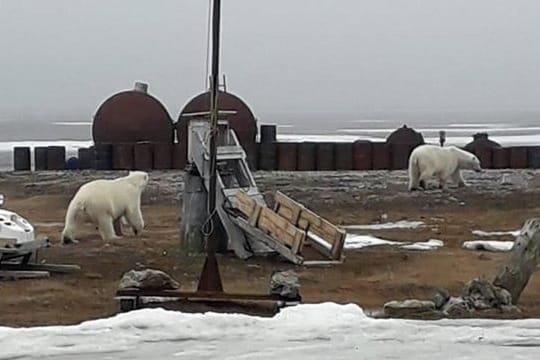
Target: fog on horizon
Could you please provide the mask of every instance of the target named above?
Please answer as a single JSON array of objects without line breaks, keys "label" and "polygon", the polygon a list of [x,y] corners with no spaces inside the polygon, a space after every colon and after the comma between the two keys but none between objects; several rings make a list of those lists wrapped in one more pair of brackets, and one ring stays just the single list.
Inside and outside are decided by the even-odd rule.
[{"label": "fog on horizon", "polygon": [[[223,0],[221,71],[226,74],[228,90],[244,98],[259,117],[266,114],[353,113],[376,111],[454,111],[537,110],[540,90],[540,51],[538,47],[540,2],[532,0],[418,0],[414,1],[320,0],[276,0],[269,2],[246,0]],[[89,120],[101,102],[114,93],[132,87],[137,80],[149,83],[149,92],[161,100],[175,119],[188,99],[205,89],[208,0],[160,0],[153,2],[138,0],[91,1],[72,0],[0,0],[0,75],[0,120],[12,117],[59,115],[76,120]]]}]

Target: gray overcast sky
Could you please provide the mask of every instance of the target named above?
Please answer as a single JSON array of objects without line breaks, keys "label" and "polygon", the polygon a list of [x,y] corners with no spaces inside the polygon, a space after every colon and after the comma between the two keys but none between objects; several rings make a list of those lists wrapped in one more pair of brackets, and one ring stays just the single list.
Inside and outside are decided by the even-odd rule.
[{"label": "gray overcast sky", "polygon": [[[223,26],[222,69],[227,75],[229,90],[244,98],[257,114],[282,113],[334,112],[351,113],[359,111],[405,109],[464,110],[539,108],[540,65],[540,0],[223,0]],[[149,81],[151,93],[161,99],[174,118],[188,99],[204,89],[208,0],[87,0],[0,0],[0,112],[63,112],[92,115],[103,100],[115,92],[131,87],[135,80]]]}]

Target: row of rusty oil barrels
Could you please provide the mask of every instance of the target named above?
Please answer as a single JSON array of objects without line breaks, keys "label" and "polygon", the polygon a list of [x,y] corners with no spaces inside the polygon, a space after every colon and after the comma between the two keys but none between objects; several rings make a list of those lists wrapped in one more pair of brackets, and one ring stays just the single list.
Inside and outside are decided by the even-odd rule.
[{"label": "row of rusty oil barrels", "polygon": [[[256,147],[248,151],[250,168],[266,171],[322,171],[345,170],[395,170],[407,168],[409,155],[415,146],[404,144],[390,144],[383,142],[357,141],[353,143],[303,142],[278,142],[258,143]],[[151,143],[143,143],[129,144],[97,145],[93,147],[79,149],[77,158],[66,159],[65,147],[60,146],[38,147],[34,148],[34,170],[90,169],[105,170],[135,170],[184,169],[186,159],[185,148],[179,144]],[[532,147],[478,147],[473,151],[479,158],[484,168],[540,168],[540,146]],[[27,147],[16,147],[14,151],[14,167],[15,171],[30,170],[31,150]]]}]

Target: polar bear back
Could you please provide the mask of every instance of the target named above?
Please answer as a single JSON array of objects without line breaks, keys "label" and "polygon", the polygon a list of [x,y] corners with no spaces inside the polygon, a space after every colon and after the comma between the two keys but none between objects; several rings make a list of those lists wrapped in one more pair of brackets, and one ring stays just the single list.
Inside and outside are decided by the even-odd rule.
[{"label": "polar bear back", "polygon": [[475,155],[472,154],[455,146],[448,146],[444,147],[427,144],[419,146],[412,151],[410,158],[410,165],[414,164],[420,167],[420,171],[430,170],[433,173],[439,173],[450,174],[459,169],[472,169],[479,165],[479,162]]},{"label": "polar bear back", "polygon": [[95,180],[87,183],[81,186],[70,203],[70,207],[72,206],[85,209],[90,217],[96,217],[105,213],[116,219],[123,214],[127,208],[138,208],[140,205],[140,198],[146,184],[148,178],[146,173],[140,172],[131,172],[128,176],[110,180],[105,179]]}]

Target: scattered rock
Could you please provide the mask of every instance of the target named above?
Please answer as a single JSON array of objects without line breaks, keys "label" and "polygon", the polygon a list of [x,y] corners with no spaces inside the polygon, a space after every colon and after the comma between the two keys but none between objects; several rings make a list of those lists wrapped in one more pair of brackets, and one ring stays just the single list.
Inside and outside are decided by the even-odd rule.
[{"label": "scattered rock", "polygon": [[299,291],[300,285],[298,276],[295,272],[291,271],[287,271],[279,272],[280,271],[272,273],[270,281],[270,293],[276,295],[291,299],[295,299],[299,297]]},{"label": "scattered rock", "polygon": [[401,301],[391,301],[384,304],[384,314],[389,317],[395,317],[397,318],[414,316],[428,314],[433,314],[436,308],[434,301],[411,299]]},{"label": "scattered rock", "polygon": [[99,273],[95,273],[89,272],[84,274],[86,278],[91,279],[102,279],[103,277],[103,275]]},{"label": "scattered rock", "polygon": [[445,315],[452,318],[459,317],[464,317],[472,313],[472,309],[470,305],[467,301],[460,297],[450,297],[446,304],[445,303],[442,310]]},{"label": "scattered rock", "polygon": [[438,309],[442,309],[444,305],[449,301],[450,296],[447,290],[445,289],[436,289],[435,293],[431,296],[431,301],[435,304],[435,308]]},{"label": "scattered rock", "polygon": [[167,290],[178,289],[181,285],[169,276],[169,275],[159,270],[148,269],[140,271],[131,270],[123,275],[119,285],[119,289],[133,288],[140,289]]}]

